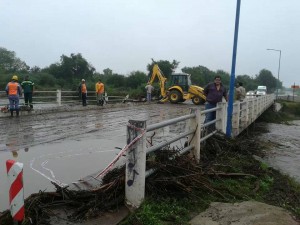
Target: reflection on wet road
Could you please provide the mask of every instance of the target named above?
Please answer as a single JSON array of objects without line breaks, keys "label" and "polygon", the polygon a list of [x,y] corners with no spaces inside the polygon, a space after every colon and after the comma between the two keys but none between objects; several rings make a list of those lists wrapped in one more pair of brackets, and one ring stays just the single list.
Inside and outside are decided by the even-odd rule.
[{"label": "reflection on wet road", "polygon": [[[120,151],[116,147],[122,148],[126,143],[126,126],[129,119],[148,118],[149,123],[153,123],[187,114],[190,108],[195,106],[187,104],[143,104],[141,105],[125,105],[118,108],[110,108],[92,109],[85,111],[78,111],[27,116],[16,118],[0,118],[0,177],[6,177],[5,160],[12,159],[24,163],[24,184],[25,196],[40,190],[45,190],[49,191],[53,190],[50,180],[62,183],[69,183],[87,175],[91,174],[104,168],[115,156]],[[168,137],[183,131],[185,127],[185,123],[180,123],[157,131],[154,137],[164,136]],[[1,179],[0,186],[0,211],[8,208],[8,184],[7,179]]]}]

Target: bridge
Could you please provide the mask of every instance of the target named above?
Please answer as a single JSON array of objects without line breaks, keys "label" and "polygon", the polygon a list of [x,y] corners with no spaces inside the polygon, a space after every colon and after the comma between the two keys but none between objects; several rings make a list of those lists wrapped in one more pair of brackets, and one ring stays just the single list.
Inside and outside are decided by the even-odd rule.
[{"label": "bridge", "polygon": [[[227,103],[225,102],[218,103],[216,108],[202,111],[198,108],[191,109],[190,114],[169,120],[154,124],[148,125],[146,120],[130,120],[127,126],[127,145],[120,151],[119,156],[126,152],[126,171],[125,194],[126,204],[134,208],[139,207],[144,198],[146,177],[150,176],[155,170],[146,170],[146,155],[158,150],[177,141],[187,137],[187,140],[184,148],[180,150],[180,154],[182,154],[190,151],[198,163],[200,160],[200,155],[201,143],[212,136],[217,132],[226,133],[227,111]],[[235,102],[233,106],[232,123],[232,137],[236,137],[238,135],[251,124],[266,110],[274,104],[275,96],[273,95],[267,95],[254,98],[247,99],[242,102]],[[182,121],[187,121],[186,131],[168,140],[165,140],[153,146],[146,148],[146,134],[155,130]],[[215,111],[216,113],[216,119],[212,121],[205,123],[204,120],[206,114]],[[96,176],[104,175],[114,163],[113,163],[107,167],[100,173]],[[207,129],[212,127],[212,129]]]},{"label": "bridge", "polygon": [[[148,120],[147,115],[141,118],[138,114],[135,118],[129,120],[126,129],[127,133],[126,144],[112,161],[102,170],[96,173],[69,184],[70,188],[77,190],[90,189],[101,184],[101,178],[112,168],[117,164],[119,159],[126,153],[126,157],[124,161],[126,164],[126,203],[134,207],[139,207],[144,198],[144,191],[146,178],[156,171],[146,171],[146,155],[158,150],[165,146],[175,144],[182,140],[187,143],[180,153],[190,152],[194,155],[196,160],[200,161],[200,152],[201,144],[217,132],[225,133],[226,129],[227,113],[227,102],[220,102],[215,109],[205,110],[201,107],[187,104],[180,104],[179,107],[190,108],[189,112],[179,116],[170,119],[157,122]],[[273,105],[275,99],[274,95],[259,96],[261,97],[249,98],[242,102],[235,102],[233,107],[232,122],[232,137],[237,136],[251,124],[267,109]],[[49,104],[50,108],[34,107],[39,108],[29,112],[24,112],[21,116],[28,114],[36,115],[51,111],[51,109],[59,110],[63,106],[80,104],[75,92],[63,92],[55,91],[50,98],[47,92],[42,92],[38,102],[42,105]],[[152,136],[153,132],[162,129],[167,129],[172,125],[185,123],[183,131],[166,139],[156,141],[155,144],[150,146],[146,144],[146,137]],[[216,111],[216,120],[204,123],[205,114],[212,111]],[[110,105],[110,99],[118,98],[119,102],[123,101],[125,96],[107,96]],[[70,132],[74,135],[80,135],[80,133],[71,128]],[[215,128],[207,132],[207,128],[211,126]],[[7,116],[4,112],[0,116]],[[5,102],[5,97],[1,99]],[[56,138],[66,138],[64,136]]]}]

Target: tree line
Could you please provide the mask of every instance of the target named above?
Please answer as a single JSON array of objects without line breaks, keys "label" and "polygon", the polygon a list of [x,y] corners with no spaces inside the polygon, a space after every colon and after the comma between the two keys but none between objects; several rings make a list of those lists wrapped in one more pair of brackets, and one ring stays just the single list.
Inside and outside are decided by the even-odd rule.
[{"label": "tree line", "polygon": [[[53,63],[45,68],[41,68],[37,66],[30,67],[26,63],[16,56],[16,52],[0,47],[0,90],[4,90],[6,85],[10,80],[12,75],[15,74],[19,76],[19,80],[22,81],[26,75],[30,75],[30,79],[34,81],[37,90],[51,90],[55,89],[70,90],[76,90],[82,78],[86,80],[88,90],[94,90],[96,82],[100,79],[104,82],[107,92],[111,95],[124,95],[129,94],[133,97],[138,97],[145,94],[145,86],[151,75],[154,61],[146,65],[147,73],[139,71],[134,71],[126,75],[114,73],[112,69],[106,67],[102,72],[98,72],[80,53],[61,56],[58,62]],[[222,70],[213,71],[203,66],[199,65],[194,67],[183,67],[182,72],[191,74],[191,79],[193,84],[203,87],[208,83],[213,81],[216,75],[221,76],[223,84],[228,88],[230,80],[230,74]],[[282,88],[282,83],[276,79],[268,69],[262,69],[258,74],[253,76],[247,75],[240,75],[236,76],[236,82],[243,82],[244,86],[247,90],[255,90],[258,85],[262,85],[267,86],[269,92],[274,92],[279,84],[279,88]],[[167,79],[170,77],[173,71],[177,69],[180,62],[176,61],[160,60],[156,62]],[[157,82],[154,86],[156,91],[155,95],[159,95],[159,87]]]}]

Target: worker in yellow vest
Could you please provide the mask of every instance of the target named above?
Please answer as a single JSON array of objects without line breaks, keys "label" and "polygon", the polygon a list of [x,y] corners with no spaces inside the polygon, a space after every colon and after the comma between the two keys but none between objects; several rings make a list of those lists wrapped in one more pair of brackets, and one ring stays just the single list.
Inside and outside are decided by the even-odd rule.
[{"label": "worker in yellow vest", "polygon": [[16,111],[16,115],[18,118],[19,114],[19,99],[22,94],[22,89],[19,83],[18,82],[18,76],[13,74],[12,81],[8,83],[5,90],[8,96],[9,102],[9,107],[11,115],[12,118],[13,116],[13,111]]},{"label": "worker in yellow vest", "polygon": [[104,101],[103,97],[105,96],[103,96],[104,92],[104,85],[101,81],[101,79],[99,79],[95,86],[96,91],[96,95],[97,105],[99,105],[103,106]]},{"label": "worker in yellow vest", "polygon": [[79,92],[81,96],[82,101],[82,105],[85,106],[87,105],[87,88],[86,84],[85,79],[82,79],[81,83],[79,87]]}]

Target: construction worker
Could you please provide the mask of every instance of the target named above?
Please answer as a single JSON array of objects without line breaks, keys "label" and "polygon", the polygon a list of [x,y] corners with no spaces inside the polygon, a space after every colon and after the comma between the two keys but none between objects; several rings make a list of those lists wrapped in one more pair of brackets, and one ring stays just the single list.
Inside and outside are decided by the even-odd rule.
[{"label": "construction worker", "polygon": [[82,105],[85,106],[87,105],[87,89],[85,81],[85,79],[83,79],[82,78],[81,83],[79,86],[79,93],[81,96],[82,101]]},{"label": "construction worker", "polygon": [[99,105],[103,106],[104,101],[103,99],[104,89],[104,85],[101,81],[101,79],[99,79],[95,86],[96,91],[96,95],[97,105]]},{"label": "construction worker", "polygon": [[154,89],[154,88],[149,81],[145,87],[147,94],[147,102],[151,102],[152,96],[151,96]]},{"label": "construction worker", "polygon": [[243,84],[242,82],[238,82],[237,85],[237,87],[235,89],[236,100],[241,101],[243,101],[245,99],[246,95],[246,91],[244,87],[243,88]]},{"label": "construction worker", "polygon": [[16,115],[18,118],[19,114],[19,98],[22,94],[22,89],[19,83],[18,82],[18,76],[13,74],[12,81],[8,83],[5,90],[8,96],[10,108],[9,108],[11,113],[11,117],[13,117],[13,111],[16,111]]},{"label": "construction worker", "polygon": [[29,80],[29,76],[28,75],[24,78],[26,79],[21,83],[22,90],[23,89],[25,105],[27,106],[29,105],[31,109],[33,108],[32,101],[32,97],[34,89],[34,84],[33,82]]}]

